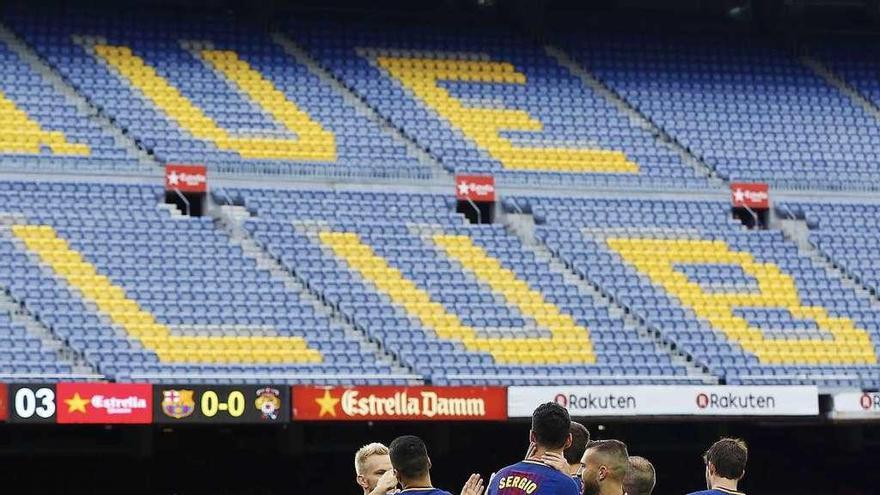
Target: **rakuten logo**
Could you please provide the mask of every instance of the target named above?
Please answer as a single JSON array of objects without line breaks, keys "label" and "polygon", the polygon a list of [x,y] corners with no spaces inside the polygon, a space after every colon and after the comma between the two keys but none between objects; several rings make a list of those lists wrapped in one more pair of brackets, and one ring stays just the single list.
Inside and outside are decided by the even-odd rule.
[{"label": "rakuten logo", "polygon": [[880,410],[880,394],[872,394],[866,393],[860,397],[860,406],[865,410]]},{"label": "rakuten logo", "polygon": [[94,395],[90,401],[93,408],[106,410],[106,414],[130,414],[137,409],[147,409],[147,404],[145,399],[137,396],[131,396],[124,398],[110,397],[106,397],[102,395]]},{"label": "rakuten logo", "polygon": [[594,395],[589,393],[585,395],[569,394],[568,395],[560,393],[555,396],[554,401],[571,411],[590,410],[605,410],[628,409],[633,410],[637,408],[637,404],[636,397],[629,395],[618,395],[614,394],[600,395]]},{"label": "rakuten logo", "polygon": [[699,393],[696,397],[696,403],[699,409],[719,409],[742,410],[765,409],[772,409],[776,408],[776,398],[771,395],[739,394],[729,392],[727,393]]}]

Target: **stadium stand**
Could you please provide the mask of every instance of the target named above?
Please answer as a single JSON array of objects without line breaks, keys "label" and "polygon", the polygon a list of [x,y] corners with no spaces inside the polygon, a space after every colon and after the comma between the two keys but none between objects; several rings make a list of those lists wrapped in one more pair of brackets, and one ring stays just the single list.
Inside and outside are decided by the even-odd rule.
[{"label": "stadium stand", "polygon": [[[710,35],[663,36],[657,35],[603,33],[564,41],[564,45],[587,69],[727,180],[769,182],[776,187],[863,190],[876,188],[880,180],[875,138],[880,130],[880,121],[794,57],[770,43],[743,40],[740,36]],[[866,61],[858,73],[867,89],[879,84],[870,69],[869,55],[861,49],[847,52]],[[835,59],[848,68],[851,60],[847,56]]]},{"label": "stadium stand", "polygon": [[[290,192],[260,189],[235,189],[214,192],[216,198],[242,203],[255,215],[245,226],[263,247],[322,296],[324,300],[399,358],[400,362],[437,384],[658,383],[704,383],[700,376],[688,376],[685,366],[673,363],[669,355],[618,317],[610,316],[606,307],[570,284],[500,225],[469,225],[454,210],[443,195],[306,191]],[[382,205],[383,217],[376,216],[376,205]]]},{"label": "stadium stand", "polygon": [[707,187],[707,180],[647,130],[633,123],[628,116],[538,46],[520,40],[513,33],[485,31],[476,35],[460,29],[452,33],[422,29],[377,27],[372,29],[299,22],[289,29],[290,36],[305,47],[319,62],[405,134],[429,151],[448,171],[491,173],[504,183],[579,185],[603,185]]},{"label": "stadium stand", "polygon": [[806,220],[809,229],[809,239],[812,245],[848,275],[877,296],[880,292],[880,256],[875,250],[880,238],[880,206],[868,204],[844,204],[797,202],[782,202],[777,207],[781,217]]},{"label": "stadium stand", "polygon": [[431,178],[431,168],[408,154],[406,146],[385,133],[374,119],[370,119],[264,33],[240,28],[225,20],[190,22],[180,19],[151,20],[143,17],[109,18],[73,16],[60,23],[58,18],[29,17],[9,14],[13,27],[98,109],[106,114],[162,163],[205,163],[214,171],[368,177]]},{"label": "stadium stand", "polygon": [[[247,382],[271,375],[273,380],[318,383],[398,383],[392,370],[319,311],[250,258],[207,218],[191,218],[173,214],[158,205],[161,192],[157,187],[113,184],[81,184],[1,182],[0,195],[3,210],[15,217],[0,239],[3,248],[10,256],[9,270],[3,272],[2,281],[12,295],[56,335],[107,377],[121,381],[136,380],[208,382],[238,380]],[[94,198],[113,199],[113,206],[105,206]],[[39,208],[32,198],[41,197]]]},{"label": "stadium stand", "polygon": [[[13,321],[9,313],[0,313],[0,370],[0,376],[37,379],[55,379],[63,377],[68,379],[73,372],[73,365],[59,355],[59,349],[54,348],[29,331],[24,324]],[[6,250],[7,246],[3,245],[0,249]],[[4,256],[4,260],[14,258]]]},{"label": "stadium stand", "polygon": [[748,231],[729,217],[729,204],[721,201],[589,200],[583,198],[516,198],[518,208],[533,212],[539,224],[537,235],[556,254],[582,276],[598,286],[656,330],[667,340],[728,384],[815,384],[831,388],[879,386],[880,314],[867,298],[858,295],[809,259],[799,254],[796,246],[777,231]]},{"label": "stadium stand", "polygon": [[120,146],[91,119],[87,111],[79,107],[54,88],[47,79],[11,48],[7,34],[0,30],[0,164],[3,168],[51,170],[85,170],[94,169],[132,171],[139,167],[138,161]]}]

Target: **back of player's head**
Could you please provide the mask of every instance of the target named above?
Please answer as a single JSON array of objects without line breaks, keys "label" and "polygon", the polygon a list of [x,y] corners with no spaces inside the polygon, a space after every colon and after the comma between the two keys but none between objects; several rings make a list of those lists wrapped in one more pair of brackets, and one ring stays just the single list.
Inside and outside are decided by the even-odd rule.
[{"label": "back of player's head", "polygon": [[637,456],[630,456],[628,460],[628,470],[624,479],[624,487],[626,495],[651,495],[656,483],[656,475],[654,467],[647,459]]},{"label": "back of player's head", "polygon": [[613,479],[617,480],[622,483],[629,467],[629,458],[626,445],[622,441],[610,439],[594,441],[587,445],[588,458],[597,465],[605,466]]},{"label": "back of player's head", "polygon": [[714,467],[715,474],[720,477],[733,480],[740,480],[744,475],[748,457],[748,448],[744,440],[733,438],[722,438],[711,446],[704,455],[704,460],[707,464],[711,463]]},{"label": "back of player's head", "polygon": [[581,462],[583,455],[590,440],[590,434],[585,426],[577,422],[572,421],[570,424],[570,432],[572,437],[572,441],[570,446],[564,450],[564,457],[569,464],[576,464]]},{"label": "back of player's head", "polygon": [[565,447],[568,439],[571,422],[569,414],[566,408],[555,402],[548,402],[538,406],[532,416],[532,430],[535,442],[539,445],[551,449],[557,449]]},{"label": "back of player's head", "polygon": [[389,447],[391,464],[398,474],[398,478],[415,479],[427,474],[430,468],[430,462],[425,443],[418,437],[409,435],[399,437],[392,441]]},{"label": "back of player's head", "polygon": [[367,460],[374,455],[389,455],[389,448],[380,443],[371,443],[360,448],[355,455],[355,469],[357,475],[363,475],[366,467]]}]

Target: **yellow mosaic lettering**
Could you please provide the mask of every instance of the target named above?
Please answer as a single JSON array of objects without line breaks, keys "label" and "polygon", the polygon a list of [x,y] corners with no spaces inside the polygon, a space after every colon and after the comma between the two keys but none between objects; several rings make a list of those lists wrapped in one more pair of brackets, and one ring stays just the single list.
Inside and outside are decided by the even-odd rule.
[{"label": "yellow mosaic lettering", "polygon": [[77,143],[71,143],[61,131],[48,131],[42,128],[39,123],[32,119],[0,90],[0,152],[9,153],[20,153],[39,154],[41,146],[47,146],[54,154],[65,155],[77,155],[86,156],[90,154],[89,145]]},{"label": "yellow mosaic lettering", "polygon": [[127,296],[123,288],[115,284],[107,277],[98,273],[96,267],[87,261],[49,226],[14,225],[11,232],[46,265],[73,287],[79,290],[85,300],[93,303],[117,325],[123,328],[129,336],[140,341],[146,348],[155,352],[161,361],[180,363],[320,363],[322,358],[318,350],[309,348],[305,340],[299,337],[203,337],[175,336],[167,326],[157,321],[154,315],[140,307],[138,303]]},{"label": "yellow mosaic lettering", "polygon": [[488,338],[478,336],[475,329],[462,323],[456,315],[452,314],[441,304],[431,299],[430,295],[379,256],[354,233],[321,232],[320,240],[366,280],[413,316],[418,318],[425,327],[434,331],[440,339],[461,341],[468,350],[490,353],[498,363],[535,364],[595,363],[596,359],[587,328],[578,325],[570,315],[566,314],[523,281],[465,236],[435,235],[432,241],[446,252],[449,258],[457,262],[513,305],[524,315],[531,318],[551,332],[550,338]]},{"label": "yellow mosaic lettering", "polygon": [[437,83],[441,81],[459,81],[493,83],[526,84],[526,78],[509,63],[450,59],[407,58],[379,56],[376,62],[399,81],[419,99],[456,127],[509,170],[555,171],[597,173],[637,173],[639,169],[637,164],[627,159],[626,155],[620,151],[555,147],[529,147],[517,145],[499,134],[504,131],[524,131],[539,132],[543,130],[543,124],[523,110],[505,109],[466,106]]},{"label": "yellow mosaic lettering", "polygon": [[[750,253],[733,251],[723,241],[634,239],[615,238],[607,240],[608,245],[627,262],[649,277],[654,284],[663,288],[732,341],[738,343],[747,351],[757,356],[760,362],[767,364],[873,364],[878,362],[869,335],[849,318],[830,316],[824,307],[802,305],[793,279],[774,264],[757,262]],[[796,318],[812,320],[832,339],[767,339],[760,329],[751,326],[747,320],[734,314],[734,308],[785,308]],[[708,293],[675,268],[675,264],[734,264],[757,280],[758,288],[757,292],[740,292]]]},{"label": "yellow mosaic lettering", "polygon": [[336,161],[335,135],[323,127],[291,101],[268,80],[232,51],[202,50],[199,55],[291,133],[295,134],[298,138],[235,137],[219,125],[127,47],[97,44],[93,47],[98,56],[117,71],[133,86],[142,92],[153,103],[181,127],[197,138],[214,143],[220,149],[239,153],[243,158],[258,159],[281,159],[305,161]]}]

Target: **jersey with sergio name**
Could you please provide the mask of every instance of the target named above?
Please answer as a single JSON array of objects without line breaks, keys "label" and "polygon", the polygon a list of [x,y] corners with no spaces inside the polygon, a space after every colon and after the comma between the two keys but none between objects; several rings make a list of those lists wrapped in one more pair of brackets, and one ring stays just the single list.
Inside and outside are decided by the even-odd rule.
[{"label": "jersey with sergio name", "polygon": [[540,462],[526,460],[506,467],[497,472],[490,482],[488,495],[580,495],[579,487],[572,477]]}]

